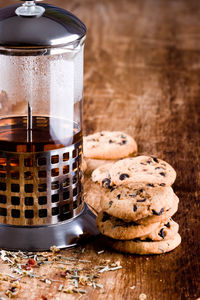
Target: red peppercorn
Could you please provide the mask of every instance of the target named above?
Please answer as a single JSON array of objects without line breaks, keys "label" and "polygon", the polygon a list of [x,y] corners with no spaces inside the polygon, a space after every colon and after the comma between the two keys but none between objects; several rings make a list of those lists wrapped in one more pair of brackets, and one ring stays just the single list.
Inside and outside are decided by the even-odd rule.
[{"label": "red peppercorn", "polygon": [[33,259],[29,259],[28,261],[28,265],[32,266],[36,265],[36,261]]}]

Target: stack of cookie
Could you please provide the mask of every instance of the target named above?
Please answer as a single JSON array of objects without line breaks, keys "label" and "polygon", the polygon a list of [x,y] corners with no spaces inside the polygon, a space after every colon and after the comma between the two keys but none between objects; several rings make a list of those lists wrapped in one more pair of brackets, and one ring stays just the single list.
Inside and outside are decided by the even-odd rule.
[{"label": "stack of cookie", "polygon": [[175,180],[176,176],[176,172],[169,164],[164,161],[152,156],[137,156],[139,157],[126,158],[110,164],[100,167],[93,171],[92,176],[92,180],[99,183],[103,191],[101,199],[101,205],[102,209],[97,218],[97,225],[100,232],[106,236],[107,243],[114,249],[123,252],[139,254],[158,254],[170,251],[177,247],[181,243],[181,238],[178,233],[179,225],[170,218],[177,212],[179,200],[171,187]]}]

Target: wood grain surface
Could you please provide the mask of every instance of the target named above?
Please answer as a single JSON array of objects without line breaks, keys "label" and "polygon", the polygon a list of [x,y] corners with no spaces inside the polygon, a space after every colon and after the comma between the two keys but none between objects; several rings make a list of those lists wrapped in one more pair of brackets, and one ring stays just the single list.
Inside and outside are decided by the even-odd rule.
[{"label": "wood grain surface", "polygon": [[[179,210],[173,219],[179,223],[182,243],[179,247],[170,253],[162,255],[144,257],[114,253],[105,248],[102,238],[97,238],[86,245],[86,250],[79,257],[92,260],[92,267],[103,259],[121,262],[122,269],[114,272],[105,272],[98,282],[104,285],[104,289],[94,289],[86,286],[87,293],[80,299],[117,300],[139,299],[141,293],[146,294],[148,300],[193,300],[200,297],[199,248],[199,217],[200,165],[199,161],[200,153],[200,19],[200,1],[196,0],[78,0],[63,1],[64,0],[50,2],[70,10],[83,20],[88,29],[85,51],[84,128],[84,133],[88,134],[101,130],[122,130],[135,137],[139,147],[139,153],[153,154],[169,162],[177,171],[177,179],[174,185],[174,189],[180,199]],[[25,283],[18,299],[41,299],[44,294],[48,299],[79,299],[79,295],[68,295],[57,291],[59,282],[48,286],[36,279],[24,279]],[[51,278],[57,278],[54,269],[50,266],[42,270]],[[77,255],[75,250],[64,250],[62,255]],[[16,1],[1,0],[0,7]],[[9,272],[8,266],[1,262],[0,269]],[[106,251],[102,254],[96,254],[102,249]]]}]

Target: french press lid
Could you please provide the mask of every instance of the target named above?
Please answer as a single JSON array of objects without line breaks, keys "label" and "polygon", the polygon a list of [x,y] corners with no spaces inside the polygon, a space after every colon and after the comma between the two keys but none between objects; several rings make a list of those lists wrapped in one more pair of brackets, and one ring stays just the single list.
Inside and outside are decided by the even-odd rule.
[{"label": "french press lid", "polygon": [[5,7],[0,9],[0,47],[17,48],[45,48],[71,45],[76,44],[83,40],[86,34],[86,27],[75,15],[61,8],[48,4],[36,3],[36,0],[28,0],[21,4],[17,4]]}]

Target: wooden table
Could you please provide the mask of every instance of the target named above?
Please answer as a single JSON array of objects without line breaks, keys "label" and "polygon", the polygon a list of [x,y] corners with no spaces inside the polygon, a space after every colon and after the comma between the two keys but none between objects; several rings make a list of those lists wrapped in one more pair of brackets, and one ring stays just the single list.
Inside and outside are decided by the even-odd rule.
[{"label": "wooden table", "polygon": [[[70,10],[82,19],[88,27],[88,32],[85,51],[84,127],[84,133],[89,134],[103,129],[112,130],[122,130],[134,136],[139,145],[139,153],[153,154],[171,163],[177,171],[177,179],[174,185],[174,190],[180,198],[179,210],[174,219],[179,223],[182,243],[177,249],[170,253],[162,255],[141,257],[133,255],[124,255],[110,252],[104,246],[100,237],[87,245],[85,252],[78,256],[92,260],[92,267],[104,258],[113,261],[120,261],[123,268],[114,272],[104,272],[98,282],[104,285],[104,289],[86,287],[87,292],[81,299],[100,299],[119,300],[138,299],[141,293],[146,294],[148,300],[193,300],[200,297],[199,280],[199,257],[200,253],[198,248],[199,234],[199,202],[200,178],[199,174],[200,136],[200,1],[196,0],[98,0],[73,0],[67,1],[59,0],[50,2]],[[80,295],[59,293],[57,290],[59,283],[55,282],[49,286],[35,279],[28,279],[22,288],[18,299],[41,299],[42,295],[46,295],[47,299],[78,299]],[[44,269],[48,276],[57,278],[54,269],[50,266]],[[1,0],[0,7],[16,1]],[[0,269],[9,271],[8,266],[1,262]],[[70,256],[77,255],[74,250],[70,250]],[[102,254],[97,254],[102,248],[106,251]],[[62,251],[62,255],[69,255],[68,251]]]}]

